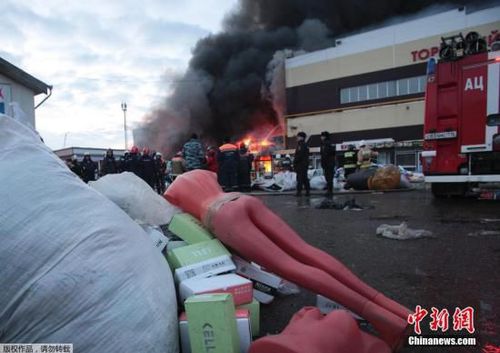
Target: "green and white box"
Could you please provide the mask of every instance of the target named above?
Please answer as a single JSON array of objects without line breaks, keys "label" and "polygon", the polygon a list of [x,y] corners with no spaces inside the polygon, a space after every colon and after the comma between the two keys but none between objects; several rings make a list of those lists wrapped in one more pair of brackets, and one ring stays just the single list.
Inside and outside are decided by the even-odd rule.
[{"label": "green and white box", "polygon": [[236,267],[229,255],[225,255],[218,257],[214,258],[194,264],[176,269],[174,272],[174,277],[177,283],[179,283],[186,279],[197,278],[204,278],[213,276],[233,271],[237,268]]},{"label": "green and white box", "polygon": [[189,244],[195,244],[201,242],[210,240],[214,238],[212,234],[194,217],[187,213],[181,213],[175,215],[172,219],[169,225],[169,231],[170,231]]},{"label": "green and white box", "polygon": [[[240,353],[247,353],[251,344],[253,335],[252,334],[250,320],[250,314],[248,310],[244,309],[236,309],[236,322],[240,345]],[[189,325],[186,314],[185,312],[180,315],[179,322],[179,329],[181,345],[181,353],[192,353],[191,347],[189,339],[189,334],[188,329]]]},{"label": "green and white box", "polygon": [[237,310],[244,309],[248,310],[250,314],[250,318],[251,328],[252,334],[254,337],[259,335],[260,333],[260,304],[255,298],[251,303],[240,305],[236,307]]},{"label": "green and white box", "polygon": [[230,256],[230,254],[226,248],[216,238],[211,240],[202,242],[186,246],[173,249],[167,253],[167,259],[170,266],[173,270],[211,259],[225,255]]},{"label": "green and white box", "polygon": [[179,288],[178,295],[181,303],[185,301],[189,297],[201,294],[218,293],[227,293],[232,295],[235,306],[252,302],[252,297],[253,291],[252,286],[252,282],[247,279],[235,274],[226,274],[207,278],[194,278],[183,281],[179,284]]},{"label": "green and white box", "polygon": [[240,345],[236,320],[236,314],[233,300],[231,294],[208,294],[189,297],[185,304],[187,319],[189,323],[188,328],[190,345],[192,353],[240,353]]}]

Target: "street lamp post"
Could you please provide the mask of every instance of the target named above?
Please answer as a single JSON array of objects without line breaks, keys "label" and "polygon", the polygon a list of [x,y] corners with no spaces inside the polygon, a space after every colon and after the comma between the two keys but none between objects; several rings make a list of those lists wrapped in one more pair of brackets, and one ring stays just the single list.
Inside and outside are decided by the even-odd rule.
[{"label": "street lamp post", "polygon": [[121,104],[121,108],[123,112],[124,120],[124,134],[125,146],[125,150],[129,149],[128,148],[128,144],[127,127],[126,120],[127,104],[126,102],[122,102]]}]

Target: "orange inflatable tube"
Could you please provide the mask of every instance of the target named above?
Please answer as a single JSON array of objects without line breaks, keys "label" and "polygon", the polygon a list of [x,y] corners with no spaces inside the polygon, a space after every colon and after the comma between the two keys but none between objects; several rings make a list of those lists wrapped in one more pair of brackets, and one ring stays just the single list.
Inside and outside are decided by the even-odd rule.
[{"label": "orange inflatable tube", "polygon": [[164,194],[167,200],[200,220],[226,245],[248,260],[256,262],[286,279],[312,291],[338,302],[367,320],[374,326],[386,343],[394,349],[401,343],[406,333],[409,310],[381,294],[363,282],[334,257],[308,244],[280,218],[271,211],[259,200],[253,197],[236,193],[223,193],[217,182],[215,173],[201,170],[195,170],[179,176]]},{"label": "orange inflatable tube", "polygon": [[257,340],[250,346],[249,353],[303,353],[307,352],[336,353],[344,353],[348,352],[359,353],[390,353],[390,349],[382,340],[360,330],[357,323],[352,316],[345,311],[341,310],[336,310],[325,316],[316,308],[312,307],[305,307],[295,314],[283,332],[277,335],[267,336]]}]

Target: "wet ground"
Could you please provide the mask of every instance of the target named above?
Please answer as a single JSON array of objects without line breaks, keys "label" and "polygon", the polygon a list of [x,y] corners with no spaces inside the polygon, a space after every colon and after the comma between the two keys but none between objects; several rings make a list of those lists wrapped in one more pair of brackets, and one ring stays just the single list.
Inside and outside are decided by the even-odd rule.
[{"label": "wet ground", "polygon": [[[454,334],[451,317],[456,307],[463,308],[470,306],[475,309],[475,336],[480,341],[478,346],[465,348],[449,347],[405,347],[402,352],[482,352],[482,348],[489,343],[500,347],[500,233],[500,202],[463,199],[434,199],[429,191],[419,190],[410,192],[367,194],[348,196],[338,196],[338,202],[354,197],[357,204],[373,207],[362,211],[345,211],[330,209],[316,209],[313,205],[322,200],[319,195],[299,198],[290,195],[282,196],[259,196],[268,206],[288,222],[306,241],[338,258],[363,280],[385,294],[413,310],[417,304],[430,311],[431,307],[446,308],[450,311],[450,329],[447,334]],[[263,333],[278,333],[286,326],[292,315],[304,306],[315,304],[315,295],[304,290],[300,294],[275,299],[274,303],[262,307],[261,325]],[[410,228],[421,228],[431,231],[435,237],[410,240],[392,240],[375,235],[376,228],[382,224],[398,224],[406,220]],[[424,333],[430,333],[428,316],[422,323]],[[467,332],[463,331],[462,336],[468,336]]]}]

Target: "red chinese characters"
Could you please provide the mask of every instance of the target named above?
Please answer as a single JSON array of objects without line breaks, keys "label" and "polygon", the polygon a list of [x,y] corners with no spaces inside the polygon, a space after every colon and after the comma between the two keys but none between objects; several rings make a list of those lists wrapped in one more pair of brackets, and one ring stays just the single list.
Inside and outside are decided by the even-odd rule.
[{"label": "red chinese characters", "polygon": [[442,309],[440,312],[437,308],[433,307],[432,306],[430,316],[432,320],[430,324],[430,329],[433,331],[438,331],[440,328],[442,332],[446,332],[448,330],[449,326],[449,313],[447,309]]},{"label": "red chinese characters", "polygon": [[428,312],[425,308],[424,310],[420,305],[417,305],[415,309],[415,313],[413,314],[409,314],[407,320],[408,324],[413,324],[414,326],[415,333],[420,334],[421,334],[420,322],[427,316]]},{"label": "red chinese characters", "polygon": [[462,310],[457,307],[453,315],[453,330],[460,331],[465,329],[471,334],[475,332],[474,323],[474,309],[471,307],[467,307]]}]

